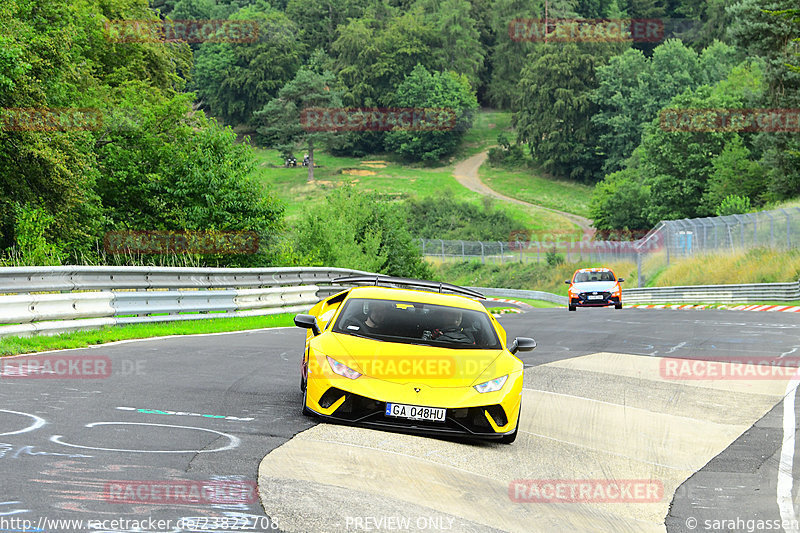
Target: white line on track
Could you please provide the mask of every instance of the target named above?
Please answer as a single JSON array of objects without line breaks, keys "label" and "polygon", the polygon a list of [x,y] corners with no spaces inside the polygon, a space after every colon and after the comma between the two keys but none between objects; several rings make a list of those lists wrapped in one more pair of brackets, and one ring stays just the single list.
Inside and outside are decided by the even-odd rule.
[{"label": "white line on track", "polygon": [[789,528],[784,528],[787,533],[795,533],[799,530],[794,527],[797,523],[792,496],[793,482],[793,465],[795,446],[795,401],[797,388],[800,383],[800,369],[798,369],[791,380],[787,385],[783,408],[783,438],[777,480],[776,499],[779,509],[781,518],[784,524],[789,524]]}]

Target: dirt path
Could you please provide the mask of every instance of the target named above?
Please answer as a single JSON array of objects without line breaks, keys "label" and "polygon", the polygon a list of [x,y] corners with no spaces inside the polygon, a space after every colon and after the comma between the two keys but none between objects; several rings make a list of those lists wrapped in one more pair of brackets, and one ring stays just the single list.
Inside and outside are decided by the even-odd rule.
[{"label": "dirt path", "polygon": [[503,201],[556,213],[565,217],[580,226],[584,233],[588,233],[593,234],[595,230],[591,226],[592,221],[586,218],[581,216],[534,204],[504,195],[492,189],[480,180],[478,170],[488,157],[488,152],[484,151],[456,164],[453,174],[456,179],[464,186],[473,191],[483,195],[492,197]]}]

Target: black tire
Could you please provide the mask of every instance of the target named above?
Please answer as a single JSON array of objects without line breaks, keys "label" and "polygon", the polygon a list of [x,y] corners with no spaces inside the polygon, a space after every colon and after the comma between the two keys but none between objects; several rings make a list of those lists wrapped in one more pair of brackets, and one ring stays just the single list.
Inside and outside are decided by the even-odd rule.
[{"label": "black tire", "polygon": [[621,303],[618,303],[614,305],[615,309],[622,309],[622,307],[623,307]]},{"label": "black tire", "polygon": [[571,311],[576,311],[576,306],[572,305],[568,305],[568,310]]},{"label": "black tire", "polygon": [[521,416],[521,407],[518,415],[517,424],[513,432],[505,435],[500,439],[500,443],[505,444],[509,444],[513,443],[516,439],[518,434],[520,418]]}]

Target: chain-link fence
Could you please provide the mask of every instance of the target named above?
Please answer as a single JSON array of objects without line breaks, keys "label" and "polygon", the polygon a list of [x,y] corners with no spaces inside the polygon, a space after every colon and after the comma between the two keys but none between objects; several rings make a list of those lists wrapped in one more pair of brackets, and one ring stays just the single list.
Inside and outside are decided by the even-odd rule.
[{"label": "chain-link fence", "polygon": [[495,241],[472,241],[429,239],[419,239],[423,256],[443,261],[463,261],[476,260],[485,263],[533,262],[538,263],[548,262],[548,256],[558,256],[571,262],[584,261],[604,261],[635,260],[638,251],[635,246],[636,241],[523,241],[519,240],[511,242]]},{"label": "chain-link fence", "polygon": [[465,261],[474,260],[495,263],[520,262],[553,263],[561,258],[569,262],[588,261],[592,262],[631,261],[637,264],[639,286],[644,286],[645,278],[674,261],[697,254],[729,252],[766,247],[780,249],[800,248],[800,206],[776,210],[726,216],[663,221],[640,239],[629,241],[572,240],[552,241],[515,240],[510,242],[496,241],[489,242],[431,239],[419,239],[423,256],[444,261]]}]

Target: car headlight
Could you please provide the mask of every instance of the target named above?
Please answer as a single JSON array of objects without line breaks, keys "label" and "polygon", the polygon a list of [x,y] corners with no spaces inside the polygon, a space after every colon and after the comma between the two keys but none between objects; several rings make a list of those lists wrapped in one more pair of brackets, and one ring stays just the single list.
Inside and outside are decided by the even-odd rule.
[{"label": "car headlight", "polygon": [[362,375],[354,370],[328,356],[326,356],[330,366],[334,373],[353,380],[358,378]]},{"label": "car headlight", "polygon": [[504,376],[482,383],[474,386],[478,393],[482,393],[495,392],[501,389],[505,383],[509,375],[504,375]]}]

